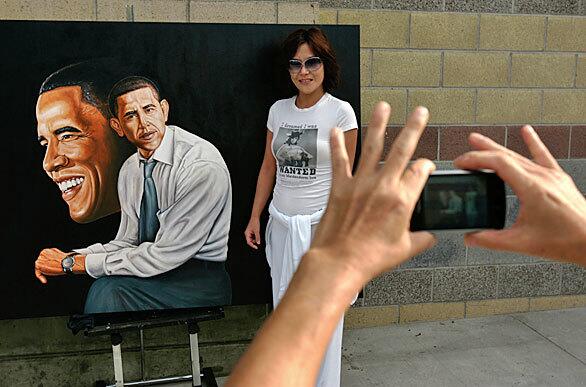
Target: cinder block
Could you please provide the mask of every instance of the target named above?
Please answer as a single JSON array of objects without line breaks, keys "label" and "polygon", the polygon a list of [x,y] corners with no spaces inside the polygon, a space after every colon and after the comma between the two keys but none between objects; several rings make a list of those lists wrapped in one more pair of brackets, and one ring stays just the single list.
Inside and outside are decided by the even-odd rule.
[{"label": "cinder block", "polygon": [[[101,21],[132,21],[167,22],[188,22],[188,1],[147,0],[131,0],[122,2],[117,0],[97,0],[97,19]],[[131,20],[128,19],[131,15]]]},{"label": "cinder block", "polygon": [[586,51],[586,18],[582,17],[548,17],[547,42],[547,50],[554,51]]},{"label": "cinder block", "polygon": [[383,51],[375,50],[373,53],[373,85],[380,86],[439,86],[440,80],[441,53],[437,52],[395,51]]},{"label": "cinder block", "polygon": [[326,25],[333,25],[337,24],[337,10],[325,9],[320,9],[319,14],[319,24]]},{"label": "cinder block", "polygon": [[471,89],[443,89],[437,88],[435,89],[413,89],[409,91],[409,105],[408,109],[411,110],[418,105],[427,107],[430,112],[430,124],[469,124],[474,122],[474,109],[475,91]]},{"label": "cinder block", "polygon": [[467,300],[473,300],[495,298],[497,290],[497,268],[494,266],[478,266],[476,267],[452,268],[444,268],[436,269],[434,273],[433,288],[433,302],[449,302]]},{"label": "cinder block", "polygon": [[278,24],[316,24],[319,18],[319,4],[315,3],[303,2],[299,3],[293,2],[280,2],[277,4],[278,16]]},{"label": "cinder block", "polygon": [[577,64],[576,83],[576,87],[582,88],[586,88],[586,56],[580,55],[579,55],[577,59]]},{"label": "cinder block", "polygon": [[494,0],[490,1],[482,0],[445,0],[445,10],[449,12],[458,12],[493,13],[511,13],[511,0]]},{"label": "cinder block", "polygon": [[580,307],[586,306],[586,295],[574,295],[570,296],[564,296],[546,297],[542,297],[530,299],[530,311],[550,310]]},{"label": "cinder block", "polygon": [[507,53],[493,52],[452,52],[448,51],[444,53],[443,82],[443,86],[456,86],[475,87],[480,86],[491,87],[502,87],[508,85],[509,56]]},{"label": "cinder block", "polygon": [[372,4],[371,0],[320,0],[319,2],[321,8],[349,8],[356,9],[371,8]]},{"label": "cinder block", "polygon": [[572,126],[571,131],[570,158],[586,158],[586,126]]},{"label": "cinder block", "polygon": [[409,14],[405,12],[377,11],[338,10],[338,24],[360,24],[360,46],[364,48],[366,47],[381,48],[403,48],[407,46],[407,42],[409,30]]},{"label": "cinder block", "polygon": [[190,4],[190,22],[209,23],[267,23],[269,24],[277,22],[277,3],[264,1],[247,2],[217,1],[219,2],[199,1],[192,0]]},{"label": "cinder block", "polygon": [[505,126],[449,126],[440,128],[440,145],[439,156],[440,160],[452,160],[464,153],[470,151],[471,149],[468,142],[469,135],[473,132],[479,133],[489,137],[496,142],[502,145],[505,145]]},{"label": "cinder block", "polygon": [[444,320],[465,318],[465,304],[461,301],[456,303],[428,303],[424,304],[402,305],[400,307],[400,323],[407,323],[417,321],[425,321]]},{"label": "cinder block", "polygon": [[586,195],[586,159],[572,159],[568,160],[558,160],[559,165],[561,166],[563,170],[571,176],[578,189],[584,194]]},{"label": "cinder block", "polygon": [[480,49],[506,49],[524,51],[542,50],[544,46],[545,20],[544,16],[497,15],[496,15],[480,14]]},{"label": "cinder block", "polygon": [[[6,361],[0,362],[0,375],[2,375],[1,386],[93,386],[97,380],[105,380],[114,381],[111,346],[110,351],[87,353],[79,352],[63,355],[59,353],[48,356],[24,358],[13,361]],[[122,356],[124,364],[124,380],[138,380],[140,376],[140,356],[139,351],[133,352],[124,351],[125,347],[123,342],[122,347],[123,351]],[[189,370],[189,348],[177,350],[172,359],[177,360],[176,365],[185,365],[186,367],[181,374]],[[181,359],[176,359],[176,356],[181,356],[181,352],[187,352],[187,364]]]},{"label": "cinder block", "polygon": [[443,5],[443,1],[441,0],[374,0],[373,5],[374,9],[379,8],[400,10],[413,11],[442,11]]},{"label": "cinder block", "polygon": [[515,123],[526,124],[540,122],[541,118],[541,92],[537,90],[494,89],[478,89],[477,114],[477,122],[480,124],[486,124],[490,125],[499,124],[511,124]]},{"label": "cinder block", "polygon": [[379,101],[385,101],[390,104],[392,111],[390,122],[390,124],[404,124],[406,117],[406,106],[407,94],[406,90],[397,89],[375,88],[362,88],[361,93],[361,121],[364,126],[369,122],[372,111],[375,105]]},{"label": "cinder block", "polygon": [[561,268],[561,294],[586,294],[586,269],[580,266],[576,265],[563,265]]},{"label": "cinder block", "polygon": [[360,83],[361,87],[370,86],[371,82],[371,78],[372,68],[371,64],[372,62],[372,50],[360,50]]},{"label": "cinder block", "polygon": [[[224,308],[225,314],[225,318],[218,320],[201,322],[200,325],[201,330],[198,336],[198,341],[202,344],[243,341],[252,340],[267,316],[267,306],[262,304],[252,305],[228,306]],[[175,327],[171,326],[166,327],[149,329],[144,331],[145,339],[149,346],[154,346],[189,345],[189,342],[185,326],[180,325]]]},{"label": "cinder block", "polygon": [[575,61],[575,55],[571,54],[535,54],[513,53],[512,58],[512,74],[511,83],[513,87],[572,87],[574,83]]},{"label": "cinder block", "polygon": [[411,27],[410,46],[414,48],[420,48],[473,49],[477,47],[477,25],[478,15],[473,14],[455,13],[412,13],[411,20]]},{"label": "cinder block", "polygon": [[60,0],[52,1],[26,0],[0,0],[0,19],[9,20],[43,20],[66,21],[89,21],[96,20],[94,0]]},{"label": "cinder block", "polygon": [[344,329],[350,329],[383,326],[393,324],[398,322],[399,308],[396,304],[391,306],[363,307],[351,308],[346,312],[344,320]]},{"label": "cinder block", "polygon": [[365,292],[365,306],[376,306],[415,303],[428,302],[432,301],[431,300],[432,270],[424,269],[417,269],[413,270],[396,270],[388,273],[384,273],[367,284]]},{"label": "cinder block", "polygon": [[580,8],[580,0],[557,0],[553,1],[549,0],[517,0],[514,2],[515,8],[513,12],[517,13],[530,14],[532,13],[537,14],[575,14],[575,15],[579,14]]},{"label": "cinder block", "polygon": [[[533,126],[542,141],[546,146],[554,157],[558,159],[563,159],[568,158],[569,154],[570,130],[570,126]],[[520,127],[509,127],[507,134],[507,147],[520,154],[528,158],[532,158],[522,137],[520,131]]]},{"label": "cinder block", "polygon": [[529,311],[529,298],[512,298],[510,299],[484,300],[478,301],[470,301],[466,302],[466,317],[469,318],[494,315],[516,313],[525,312]]},{"label": "cinder block", "polygon": [[[80,335],[73,336],[67,328],[67,318],[63,317],[48,317],[46,318],[36,318],[13,320],[0,320],[0,335],[2,338],[2,345],[0,345],[0,356],[5,357],[13,357],[30,355],[34,355],[38,356],[44,353],[87,351],[105,349],[110,345],[108,337],[84,337]],[[127,346],[132,346],[137,344],[136,335],[125,335],[125,340]],[[31,332],[38,333],[35,337],[31,336]]]},{"label": "cinder block", "polygon": [[499,266],[499,271],[498,298],[531,297],[550,295],[559,295],[560,291],[560,277],[559,264],[548,264]]},{"label": "cinder block", "polygon": [[586,90],[545,90],[543,97],[543,123],[570,123],[583,124],[586,120]]},{"label": "cinder block", "polygon": [[[147,366],[145,372],[145,377],[149,379],[162,377],[172,375],[184,375],[190,373],[190,367],[189,346],[183,348],[147,350],[145,353],[145,363]],[[215,376],[223,376],[229,374],[232,369],[239,359],[247,349],[249,343],[231,343],[229,344],[219,344],[207,346],[200,346],[200,353],[204,366],[213,366]],[[124,366],[126,370],[126,362]]]},{"label": "cinder block", "polygon": [[[459,233],[436,233],[437,243],[434,247],[416,256],[401,266],[403,268],[428,267],[448,267],[462,265],[466,264],[466,247],[463,242],[463,235]],[[436,140],[434,145],[436,146],[434,150],[437,152],[437,130],[430,130],[427,127],[424,133],[431,133],[436,135]]]},{"label": "cinder block", "polygon": [[[449,240],[437,245],[431,249],[415,257],[402,265],[401,268],[425,267],[440,266],[444,263],[448,262],[457,265],[464,261],[459,254],[452,256],[448,254],[456,250],[455,241]],[[438,128],[434,126],[427,126],[421,136],[416,149],[412,156],[412,159],[425,158],[432,160],[437,159],[438,133]],[[387,128],[385,135],[383,151],[381,160],[386,160],[394,141],[404,126],[392,126]],[[436,254],[440,254],[439,258]],[[440,264],[436,264],[439,260]]]}]

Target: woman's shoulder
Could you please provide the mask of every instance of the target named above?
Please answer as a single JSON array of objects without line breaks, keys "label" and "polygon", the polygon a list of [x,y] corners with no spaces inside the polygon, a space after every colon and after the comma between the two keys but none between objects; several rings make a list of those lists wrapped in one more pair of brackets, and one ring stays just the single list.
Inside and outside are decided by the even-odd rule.
[{"label": "woman's shoulder", "polygon": [[354,111],[350,103],[346,101],[329,94],[329,97],[328,102],[332,108],[335,108],[339,113],[346,114],[354,114]]},{"label": "woman's shoulder", "polygon": [[335,105],[341,107],[351,107],[350,103],[346,101],[334,96],[334,95],[328,93],[328,102],[333,105]]},{"label": "woman's shoulder", "polygon": [[288,107],[294,102],[295,96],[292,97],[283,99],[282,99],[275,101],[272,105],[270,109],[270,110],[281,109],[287,107]]}]

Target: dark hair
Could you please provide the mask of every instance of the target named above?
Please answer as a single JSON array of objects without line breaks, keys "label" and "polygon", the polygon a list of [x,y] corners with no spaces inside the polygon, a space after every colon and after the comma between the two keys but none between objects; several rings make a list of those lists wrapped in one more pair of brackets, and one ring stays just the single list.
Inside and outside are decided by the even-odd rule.
[{"label": "dark hair", "polygon": [[152,90],[156,99],[160,102],[160,93],[159,88],[153,80],[142,76],[130,76],[121,80],[114,85],[109,93],[108,100],[109,108],[111,113],[115,118],[118,114],[117,98],[132,91],[148,87]]},{"label": "dark hair", "polygon": [[291,33],[285,40],[283,44],[284,52],[287,60],[293,58],[299,46],[305,43],[307,43],[315,55],[321,58],[324,68],[324,78],[323,85],[324,91],[328,92],[338,87],[340,80],[340,68],[336,60],[335,52],[325,34],[318,28],[313,27],[308,29],[299,29]]},{"label": "dark hair", "polygon": [[104,60],[86,61],[73,64],[62,68],[49,75],[42,84],[39,91],[39,96],[44,93],[61,87],[78,86],[81,88],[82,96],[83,101],[97,108],[106,119],[110,117],[108,106],[108,94],[111,88],[120,78],[122,70],[114,61],[106,59]]}]

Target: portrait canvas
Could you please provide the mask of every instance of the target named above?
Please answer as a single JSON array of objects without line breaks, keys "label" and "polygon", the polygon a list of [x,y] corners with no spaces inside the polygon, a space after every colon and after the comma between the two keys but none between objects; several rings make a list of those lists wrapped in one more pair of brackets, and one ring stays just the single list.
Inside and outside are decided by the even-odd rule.
[{"label": "portrait canvas", "polygon": [[[263,303],[271,301],[270,274],[262,248],[255,252],[247,246],[242,233],[249,218],[259,169],[263,156],[269,107],[277,100],[294,96],[281,48],[282,40],[296,28],[309,26],[278,25],[46,22],[4,21],[0,23],[2,88],[0,97],[5,117],[0,124],[6,139],[0,144],[3,169],[8,177],[3,229],[0,280],[0,319],[172,309]],[[359,36],[357,26],[323,26],[341,66],[341,86],[331,94],[350,103],[359,118],[360,114]],[[281,128],[273,151],[289,180],[310,179],[317,161],[315,128]],[[85,254],[85,275],[42,275],[48,270],[76,271],[76,260],[60,262],[59,269],[49,268],[51,256]]]}]

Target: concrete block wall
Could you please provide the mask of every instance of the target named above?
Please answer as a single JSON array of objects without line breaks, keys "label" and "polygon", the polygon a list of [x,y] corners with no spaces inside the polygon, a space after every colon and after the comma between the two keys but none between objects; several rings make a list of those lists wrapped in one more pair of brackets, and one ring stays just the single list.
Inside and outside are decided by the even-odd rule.
[{"label": "concrete block wall", "polygon": [[[390,102],[394,110],[392,123],[387,132],[386,151],[411,108],[423,103],[432,109],[432,122],[415,154],[436,161],[440,168],[450,168],[452,159],[467,149],[465,135],[476,130],[515,150],[526,154],[518,130],[521,123],[532,123],[582,191],[586,192],[586,23],[585,14],[586,0],[499,0],[490,2],[475,0],[322,0],[318,2],[278,1],[117,0],[0,0],[0,19],[41,20],[273,23],[360,24],[361,33],[361,67],[362,123],[366,126],[370,109],[380,98]],[[437,320],[570,307],[586,305],[586,270],[520,255],[465,248],[460,234],[442,234],[438,246],[397,269],[372,281],[364,289],[363,296],[346,314],[346,328],[426,320]],[[110,345],[107,339],[73,336],[66,328],[66,317],[0,321],[0,386],[33,385],[90,385],[94,380],[113,380]],[[227,375],[269,312],[267,305],[228,307],[224,321],[203,324],[200,339],[204,365],[213,367],[217,375]],[[150,378],[189,373],[188,342],[184,326],[145,331],[146,377]],[[137,334],[127,336],[123,345],[126,379],[138,380],[140,370]],[[518,201],[510,191],[508,221],[513,222],[518,210]]]},{"label": "concrete block wall", "polygon": [[[371,108],[379,99],[387,100],[393,108],[393,117],[386,138],[385,157],[409,111],[419,104],[431,109],[431,121],[419,144],[415,157],[425,157],[435,161],[440,169],[451,168],[451,159],[468,150],[467,135],[474,131],[487,135],[497,142],[524,155],[529,156],[519,132],[521,124],[532,124],[565,170],[572,175],[581,191],[586,193],[586,88],[583,75],[586,64],[586,20],[579,2],[567,2],[566,7],[552,6],[553,2],[454,2],[446,1],[411,2],[410,1],[368,2],[321,1],[319,22],[323,24],[359,24],[361,35],[361,107],[363,130],[367,125]],[[439,245],[392,272],[381,276],[364,287],[364,296],[347,314],[347,326],[373,325],[392,322],[471,317],[489,314],[586,305],[585,270],[576,266],[555,263],[526,256],[465,247],[460,233],[439,234]],[[509,188],[507,223],[512,224],[518,213],[518,200]],[[488,10],[482,6],[490,3],[495,7]],[[415,12],[422,9],[439,12]]]}]

